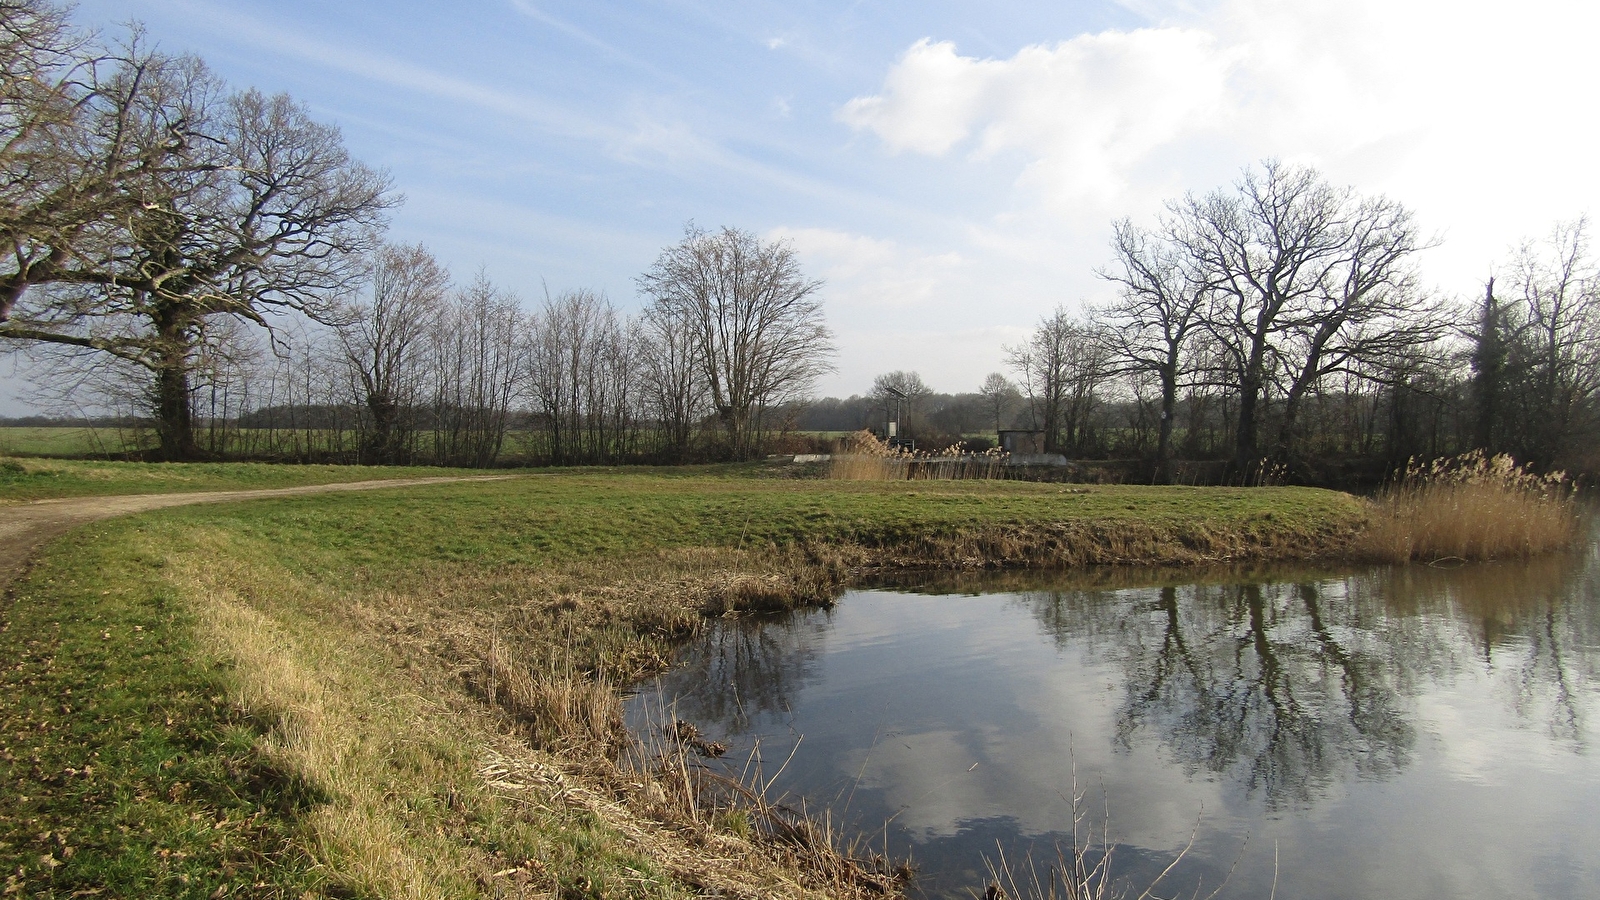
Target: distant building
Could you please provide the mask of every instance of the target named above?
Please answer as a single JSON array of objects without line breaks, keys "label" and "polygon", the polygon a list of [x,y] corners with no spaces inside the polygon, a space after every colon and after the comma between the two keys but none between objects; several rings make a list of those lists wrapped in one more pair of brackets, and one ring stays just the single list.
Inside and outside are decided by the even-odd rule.
[{"label": "distant building", "polygon": [[999,430],[998,435],[999,445],[1002,450],[1009,453],[1027,455],[1044,453],[1044,443],[1045,433],[1041,430]]}]

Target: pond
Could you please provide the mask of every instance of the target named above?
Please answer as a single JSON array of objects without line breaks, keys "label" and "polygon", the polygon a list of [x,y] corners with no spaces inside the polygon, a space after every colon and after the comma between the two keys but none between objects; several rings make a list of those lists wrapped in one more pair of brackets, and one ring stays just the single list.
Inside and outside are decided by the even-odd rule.
[{"label": "pond", "polygon": [[1114,873],[1137,892],[1192,843],[1159,892],[1167,897],[1227,882],[1223,896],[1316,898],[1600,898],[1600,764],[1595,745],[1600,699],[1600,552],[1593,549],[1519,564],[1218,573],[1167,582],[1149,573],[1107,572],[934,580],[852,589],[832,608],[759,619],[719,620],[681,650],[675,667],[628,701],[634,726],[676,716],[731,747],[726,758],[738,770],[756,762],[771,781],[769,796],[785,794],[918,865],[913,895],[973,897],[1002,856],[1014,871],[1047,864],[1073,845],[1073,783],[1084,796],[1086,826],[1109,835]]}]

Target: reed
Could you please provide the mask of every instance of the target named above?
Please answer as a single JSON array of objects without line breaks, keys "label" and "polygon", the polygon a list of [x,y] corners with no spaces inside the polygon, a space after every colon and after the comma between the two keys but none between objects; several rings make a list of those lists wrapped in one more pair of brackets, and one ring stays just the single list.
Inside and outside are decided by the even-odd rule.
[{"label": "reed", "polygon": [[663,702],[646,708],[646,725],[638,730],[618,763],[628,782],[652,801],[647,809],[652,816],[681,830],[701,831],[708,839],[736,839],[747,853],[758,849],[772,855],[790,870],[803,874],[807,888],[841,900],[900,896],[915,873],[908,863],[870,850],[859,835],[851,835],[835,827],[830,813],[810,811],[804,801],[773,794],[772,785],[789,762],[770,775],[764,771],[759,744],[742,763],[724,757],[727,746],[704,738],[693,724],[674,718]]},{"label": "reed", "polygon": [[1363,539],[1367,556],[1396,563],[1416,561],[1429,562],[1524,558],[1570,546],[1577,536],[1580,516],[1573,487],[1562,472],[1540,475],[1506,455],[1488,456],[1478,450],[1458,457],[1408,466],[1402,477],[1378,498]]},{"label": "reed", "polygon": [[846,450],[831,457],[827,476],[834,480],[871,481],[989,480],[1007,478],[1006,463],[1008,454],[996,449],[972,454],[959,442],[935,452],[912,451],[890,446],[869,431],[859,431],[846,438]]}]

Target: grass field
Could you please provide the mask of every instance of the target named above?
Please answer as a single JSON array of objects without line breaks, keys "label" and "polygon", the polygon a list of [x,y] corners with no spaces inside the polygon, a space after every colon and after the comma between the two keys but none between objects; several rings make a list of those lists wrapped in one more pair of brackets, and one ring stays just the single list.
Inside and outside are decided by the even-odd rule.
[{"label": "grass field", "polygon": [[0,426],[0,456],[18,455],[29,456],[74,457],[107,456],[138,449],[132,432],[113,428]]},{"label": "grass field", "polygon": [[[619,897],[868,895],[886,885],[800,841],[765,841],[742,811],[700,809],[659,772],[629,766],[616,715],[616,686],[662,665],[673,641],[711,613],[829,599],[848,573],[864,566],[1243,559],[1336,553],[1365,514],[1354,498],[1321,490],[1080,487],[1018,483],[858,483],[759,478],[728,469],[583,473],[176,509],[88,526],[52,546],[0,611],[0,692],[17,699],[0,708],[0,859],[10,892],[64,896],[99,889],[107,896]],[[244,468],[204,478],[261,478]],[[137,482],[138,467],[103,484]]]},{"label": "grass field", "polygon": [[0,504],[52,498],[222,490],[242,490],[339,483],[377,479],[486,474],[480,471],[432,467],[385,467],[251,463],[137,463],[81,460],[0,458]]}]

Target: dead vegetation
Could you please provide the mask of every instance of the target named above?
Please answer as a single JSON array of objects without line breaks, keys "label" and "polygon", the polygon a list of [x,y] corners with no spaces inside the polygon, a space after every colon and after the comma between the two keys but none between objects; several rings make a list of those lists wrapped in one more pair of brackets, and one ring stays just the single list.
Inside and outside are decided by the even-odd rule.
[{"label": "dead vegetation", "polygon": [[233,664],[235,702],[279,722],[268,753],[334,798],[313,814],[314,852],[345,890],[388,897],[501,896],[675,896],[703,893],[734,897],[873,897],[897,894],[909,871],[854,849],[828,825],[767,797],[759,778],[741,779],[707,765],[713,747],[685,723],[636,738],[623,727],[619,686],[664,665],[671,642],[712,613],[832,599],[838,577],[823,563],[748,551],[689,550],[657,553],[610,567],[594,564],[484,571],[465,566],[402,586],[338,591],[290,575],[265,559],[252,560],[218,536],[217,552],[184,557],[234,560],[225,566],[186,564],[175,574],[188,595],[202,599],[207,640]]},{"label": "dead vegetation", "polygon": [[970,454],[960,442],[935,452],[917,451],[891,446],[868,430],[851,434],[845,441],[845,450],[829,459],[827,472],[829,479],[855,481],[901,481],[982,480],[1007,478],[1006,465],[1008,454],[998,450]]},{"label": "dead vegetation", "polygon": [[1379,497],[1362,540],[1367,556],[1395,563],[1416,561],[1434,563],[1529,557],[1570,546],[1579,532],[1579,512],[1572,485],[1561,472],[1541,476],[1504,455],[1488,457],[1477,450],[1461,456],[1424,465],[1410,465],[1397,483]]},{"label": "dead vegetation", "polygon": [[[241,547],[237,534],[214,532],[215,545],[182,554],[189,595],[206,598],[213,639],[235,666],[240,702],[281,722],[275,754],[338,799],[316,812],[316,852],[351,890],[387,896],[491,895],[513,881],[534,896],[672,895],[682,887],[734,897],[897,895],[910,870],[854,845],[829,823],[768,795],[760,772],[723,768],[691,728],[672,721],[638,739],[623,724],[619,688],[667,665],[672,645],[712,616],[831,603],[848,578],[875,570],[1245,561],[1324,551],[1349,536],[1350,523],[1316,536],[1288,533],[1269,522],[1225,532],[1157,521],[993,523],[824,544],[738,548],[676,548],[542,566],[447,564],[395,580],[392,573],[359,577],[339,589],[284,569],[270,546]],[[502,859],[487,847],[528,847]],[[627,885],[633,871],[657,889]],[[232,559],[228,567],[193,562]]]}]

